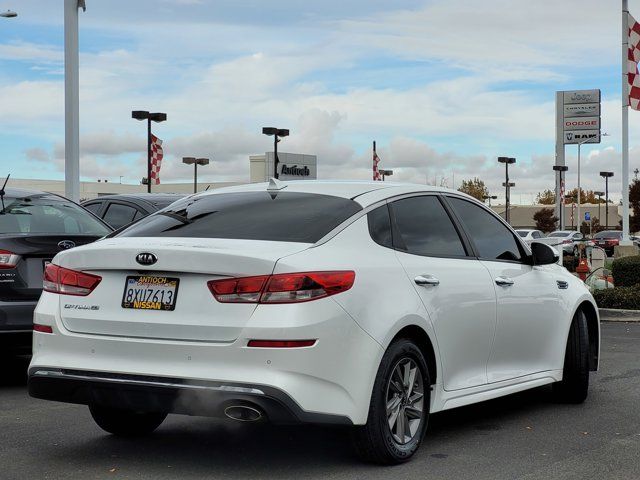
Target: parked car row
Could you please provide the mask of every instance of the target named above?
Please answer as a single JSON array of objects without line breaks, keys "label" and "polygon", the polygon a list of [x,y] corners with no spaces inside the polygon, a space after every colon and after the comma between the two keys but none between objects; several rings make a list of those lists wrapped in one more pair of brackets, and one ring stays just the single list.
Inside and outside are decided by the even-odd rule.
[{"label": "parked car row", "polygon": [[[613,255],[615,246],[617,246],[622,238],[622,232],[619,230],[606,230],[594,234],[592,238],[587,238],[580,232],[573,230],[560,230],[552,232],[545,236],[540,230],[526,229],[515,230],[525,242],[529,244],[533,242],[543,243],[553,247],[567,255],[577,255],[578,251],[578,244],[585,242],[590,245],[595,245],[604,249],[609,257]],[[640,237],[630,236],[636,246],[640,246]]]}]

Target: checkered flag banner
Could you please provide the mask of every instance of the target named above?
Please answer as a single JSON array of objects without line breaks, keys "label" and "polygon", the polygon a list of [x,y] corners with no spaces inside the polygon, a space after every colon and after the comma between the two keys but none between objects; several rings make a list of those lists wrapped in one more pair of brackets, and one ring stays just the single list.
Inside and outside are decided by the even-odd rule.
[{"label": "checkered flag banner", "polygon": [[640,25],[631,14],[627,14],[628,18],[628,76],[629,91],[628,96],[629,106],[635,110],[640,110],[640,76],[638,70],[638,62],[640,62]]},{"label": "checkered flag banner", "polygon": [[375,150],[373,152],[373,180],[376,181],[381,181],[382,179],[378,167],[380,160]]},{"label": "checkered flag banner", "polygon": [[160,175],[159,177],[163,157],[162,140],[155,136],[156,135],[151,134],[151,166],[150,183],[156,185],[160,184]]}]

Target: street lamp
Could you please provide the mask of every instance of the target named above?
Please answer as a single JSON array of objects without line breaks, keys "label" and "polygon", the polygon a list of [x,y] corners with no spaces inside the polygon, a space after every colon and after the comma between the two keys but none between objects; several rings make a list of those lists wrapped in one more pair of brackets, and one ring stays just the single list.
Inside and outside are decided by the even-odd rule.
[{"label": "street lamp", "polygon": [[498,157],[498,163],[505,163],[505,181],[502,186],[505,186],[506,207],[505,214],[505,219],[507,223],[510,223],[510,214],[509,210],[510,206],[510,190],[511,186],[516,186],[510,184],[509,179],[508,168],[509,164],[515,164],[517,159],[510,157]]},{"label": "street lamp", "polygon": [[162,122],[167,120],[167,114],[158,112],[154,113],[151,113],[147,111],[132,111],[132,118],[140,121],[147,120],[147,188],[147,192],[151,194],[151,159],[152,155],[151,146],[151,122]]},{"label": "street lamp", "polygon": [[491,207],[491,202],[492,198],[493,200],[497,199],[497,196],[495,195],[486,195],[484,196],[483,197],[483,201],[489,200],[488,201],[488,206]]},{"label": "street lamp", "polygon": [[194,193],[197,193],[197,169],[198,165],[209,165],[210,160],[207,158],[183,157],[182,162],[187,165],[194,164]]},{"label": "street lamp", "polygon": [[[594,138],[588,138],[578,143],[578,158],[577,156],[578,164],[578,168],[577,173],[578,177],[577,182],[577,216],[579,220],[581,219],[581,197],[580,174],[581,147],[585,143],[593,142]],[[580,221],[577,221],[577,231],[580,231]],[[604,133],[600,136],[609,136],[609,133]]]},{"label": "street lamp", "polygon": [[382,177],[382,181],[386,180],[385,179],[385,176],[392,176],[393,174],[393,170],[385,169],[380,169],[378,170]]},{"label": "street lamp", "polygon": [[[558,172],[560,182],[561,197],[565,196],[564,195],[564,191],[565,187],[564,182],[564,172],[568,171],[568,167],[561,165],[554,165],[553,170]],[[559,216],[559,229],[562,230],[564,229],[564,198],[560,198],[559,204],[560,206],[558,214]]]},{"label": "street lamp", "polygon": [[8,18],[12,18],[17,17],[17,13],[13,11],[9,10],[8,10],[5,12],[0,13],[0,17]]},{"label": "street lamp", "polygon": [[597,197],[598,195],[598,217],[599,223],[601,220],[601,199],[605,192],[599,191],[594,191],[594,193]]},{"label": "street lamp", "polygon": [[279,161],[277,153],[277,145],[280,141],[280,137],[284,137],[289,136],[289,129],[279,129],[275,127],[263,127],[262,133],[268,136],[274,136],[274,178],[279,179],[278,169],[278,165]]},{"label": "street lamp", "polygon": [[608,184],[609,178],[614,176],[614,172],[606,171],[601,171],[599,175],[605,178],[605,218],[606,216],[605,225],[605,229],[608,229],[608,204],[609,200],[608,195]]}]

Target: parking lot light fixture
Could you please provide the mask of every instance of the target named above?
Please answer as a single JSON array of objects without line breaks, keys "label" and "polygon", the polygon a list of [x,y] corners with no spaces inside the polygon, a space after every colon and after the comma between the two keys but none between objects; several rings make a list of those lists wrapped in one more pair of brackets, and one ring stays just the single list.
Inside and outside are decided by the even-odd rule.
[{"label": "parking lot light fixture", "polygon": [[289,136],[289,129],[281,129],[274,127],[263,127],[262,132],[265,135],[270,136],[274,136],[274,178],[279,179],[278,168],[279,161],[277,151],[277,146],[281,139],[279,138]]},{"label": "parking lot light fixture", "polygon": [[497,196],[495,195],[485,195],[484,197],[483,195],[483,200],[486,201],[488,200],[488,206],[491,207],[491,200],[496,200],[497,198]]},{"label": "parking lot light fixture", "polygon": [[137,110],[132,112],[132,118],[140,121],[147,120],[147,192],[151,194],[151,158],[152,154],[151,149],[151,122],[162,122],[167,120],[167,114],[160,112],[151,113],[147,111],[141,111]]},{"label": "parking lot light fixture", "polygon": [[198,165],[208,165],[211,161],[207,158],[183,157],[182,162],[188,165],[194,164],[194,193],[197,193],[197,169]]},{"label": "parking lot light fixture", "polygon": [[509,213],[510,205],[510,189],[512,185],[510,185],[509,178],[508,168],[510,164],[516,164],[516,159],[512,157],[498,157],[498,163],[505,163],[505,181],[502,186],[505,186],[505,198],[506,196],[505,205],[505,221],[510,224],[510,211]]},{"label": "parking lot light fixture", "polygon": [[17,13],[13,11],[9,10],[8,10],[5,12],[0,13],[0,17],[8,18],[12,18],[17,17]]},{"label": "parking lot light fixture", "polygon": [[[561,191],[564,192],[564,175],[567,170],[568,172],[568,167],[563,165],[554,165],[553,170],[558,172],[559,178],[559,182],[561,187]],[[560,206],[558,212],[558,216],[559,222],[558,220],[559,229],[562,230],[564,229],[564,198],[561,198],[558,203]]]},{"label": "parking lot light fixture", "polygon": [[603,196],[605,192],[599,191],[594,191],[594,193],[597,197],[598,195],[598,220],[600,223],[601,219],[601,204],[602,196]]},{"label": "parking lot light fixture", "polygon": [[609,178],[613,177],[614,176],[614,172],[606,171],[601,171],[599,175],[605,178],[605,218],[606,216],[605,225],[605,230],[609,229],[608,228],[608,208],[609,204],[608,191],[608,184]]},{"label": "parking lot light fixture", "polygon": [[385,181],[385,177],[388,176],[392,176],[393,174],[393,170],[387,169],[379,169],[379,173],[380,173],[382,177],[382,181]]}]

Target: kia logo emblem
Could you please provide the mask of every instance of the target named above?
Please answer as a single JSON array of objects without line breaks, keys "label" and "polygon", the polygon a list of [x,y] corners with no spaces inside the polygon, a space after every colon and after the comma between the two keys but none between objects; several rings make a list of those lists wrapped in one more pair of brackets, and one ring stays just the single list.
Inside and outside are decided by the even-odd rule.
[{"label": "kia logo emblem", "polygon": [[140,253],[136,256],[136,260],[138,264],[145,265],[152,265],[156,263],[157,262],[157,258],[154,254],[145,252],[144,253]]},{"label": "kia logo emblem", "polygon": [[74,242],[70,240],[65,240],[61,241],[57,244],[60,249],[65,250],[73,248],[76,246],[75,242]]}]

